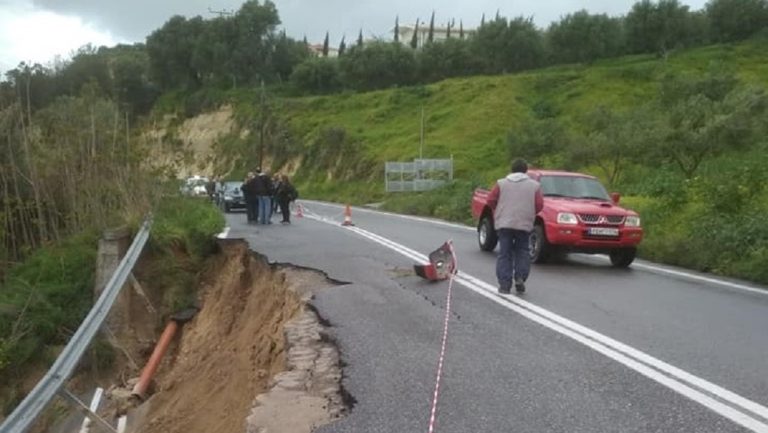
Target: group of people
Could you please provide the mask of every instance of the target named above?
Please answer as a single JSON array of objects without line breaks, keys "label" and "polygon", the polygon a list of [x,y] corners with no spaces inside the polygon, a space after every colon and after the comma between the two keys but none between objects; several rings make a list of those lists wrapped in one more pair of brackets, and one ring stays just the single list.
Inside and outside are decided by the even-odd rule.
[{"label": "group of people", "polygon": [[271,220],[273,212],[279,209],[282,219],[281,224],[290,224],[290,203],[298,198],[298,193],[296,189],[291,183],[287,175],[276,175],[273,179],[268,171],[258,169],[254,172],[249,172],[241,187],[246,205],[247,220],[249,224],[272,224]]}]

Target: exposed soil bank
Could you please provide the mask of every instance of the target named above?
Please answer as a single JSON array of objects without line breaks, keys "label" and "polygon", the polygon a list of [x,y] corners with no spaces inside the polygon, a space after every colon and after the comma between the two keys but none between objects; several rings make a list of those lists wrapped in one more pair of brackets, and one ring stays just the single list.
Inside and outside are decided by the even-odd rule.
[{"label": "exposed soil bank", "polygon": [[252,432],[269,433],[307,432],[342,415],[345,409],[340,388],[341,373],[337,348],[325,338],[317,316],[306,304],[314,291],[334,285],[322,273],[286,266],[270,265],[264,257],[250,252],[246,243],[241,241],[221,241],[221,254],[210,261],[202,280],[200,300],[201,310],[195,319],[185,326],[176,346],[169,354],[158,374],[155,393],[145,404],[146,415],[131,423],[137,426],[130,431],[154,433]]}]

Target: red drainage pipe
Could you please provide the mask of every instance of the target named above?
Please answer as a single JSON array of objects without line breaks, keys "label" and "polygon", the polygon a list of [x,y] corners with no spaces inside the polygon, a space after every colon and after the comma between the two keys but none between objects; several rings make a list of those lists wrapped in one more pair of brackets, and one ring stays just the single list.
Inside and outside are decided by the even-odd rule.
[{"label": "red drainage pipe", "polygon": [[150,358],[142,372],[138,382],[134,387],[132,391],[132,395],[143,400],[146,398],[146,394],[152,379],[177,331],[181,325],[192,319],[198,310],[196,309],[189,309],[175,315],[171,318],[160,338]]}]

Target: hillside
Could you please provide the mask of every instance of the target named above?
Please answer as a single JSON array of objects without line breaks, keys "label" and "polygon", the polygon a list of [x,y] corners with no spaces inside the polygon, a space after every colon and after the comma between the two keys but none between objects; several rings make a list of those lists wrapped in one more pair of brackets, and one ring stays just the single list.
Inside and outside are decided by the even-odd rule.
[{"label": "hillside", "polygon": [[[510,132],[526,131],[539,148],[519,147],[526,157],[538,151],[533,160],[543,166],[577,169],[601,177],[611,189],[622,192],[624,204],[642,213],[647,235],[640,255],[667,263],[765,282],[768,276],[762,264],[768,257],[768,231],[760,221],[768,208],[768,128],[765,91],[768,87],[768,40],[758,39],[745,43],[714,46],[672,53],[666,60],[651,56],[634,56],[583,65],[562,66],[518,74],[451,79],[429,85],[370,92],[307,97],[290,97],[267,91],[267,107],[260,105],[261,93],[253,89],[224,92],[202,91],[187,99],[185,109],[217,106],[221,125],[207,124],[217,135],[205,134],[213,149],[200,153],[190,121],[174,120],[165,127],[165,136],[179,142],[173,151],[193,158],[182,159],[187,171],[215,166],[214,174],[237,178],[259,164],[259,126],[262,113],[266,113],[264,165],[273,171],[283,171],[294,177],[303,198],[318,198],[359,204],[383,201],[386,209],[469,222],[469,200],[473,187],[486,186],[506,173],[512,154],[508,140]],[[384,161],[411,161],[419,153],[419,133],[422,105],[426,114],[425,158],[455,158],[455,183],[450,188],[425,194],[385,194],[384,189]],[[723,85],[730,89],[721,101],[688,99],[664,112],[653,112],[656,123],[634,122],[638,106],[657,111],[664,79],[667,75],[694,77],[686,91],[717,93]],[[599,158],[622,160],[621,174],[611,185],[606,167]],[[178,93],[159,101],[165,111],[185,102]],[[655,130],[672,126],[686,129],[656,140]],[[725,71],[729,78],[700,79],[713,71]],[[596,108],[606,107],[609,117],[595,121]],[[701,118],[712,124],[713,128],[695,126]],[[680,163],[690,164],[694,159],[693,170],[681,170]],[[585,151],[591,152],[592,159],[576,159]],[[582,141],[562,140],[567,136],[580,136]],[[644,141],[636,141],[635,135],[645,135]],[[592,112],[592,125],[584,120]],[[673,162],[672,154],[683,160]]]},{"label": "hillside", "polygon": [[[293,133],[303,145],[305,154],[310,152],[325,128],[343,128],[354,149],[376,165],[375,174],[365,180],[379,180],[377,187],[370,186],[369,192],[374,193],[383,189],[383,162],[389,160],[409,160],[418,156],[419,144],[420,110],[423,105],[426,113],[426,134],[424,157],[454,157],[458,179],[478,178],[488,182],[505,172],[509,157],[506,142],[508,132],[530,121],[542,110],[550,112],[569,128],[575,130],[580,127],[578,117],[599,105],[621,110],[643,103],[656,95],[660,78],[667,73],[702,73],[715,62],[732,69],[743,82],[768,87],[768,44],[754,42],[737,45],[721,45],[683,52],[670,56],[666,62],[653,56],[636,56],[601,62],[591,66],[566,66],[512,75],[451,79],[431,85],[357,94],[347,94],[282,100],[279,112],[289,123]],[[358,167],[335,167],[337,177],[343,177],[344,171],[355,171]],[[318,167],[305,167],[301,174],[314,173]],[[313,176],[313,182],[322,180]]]}]

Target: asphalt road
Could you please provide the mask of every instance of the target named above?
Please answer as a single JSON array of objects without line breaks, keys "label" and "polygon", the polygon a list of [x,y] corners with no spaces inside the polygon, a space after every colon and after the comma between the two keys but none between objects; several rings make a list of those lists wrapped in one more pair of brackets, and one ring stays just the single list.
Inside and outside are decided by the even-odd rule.
[{"label": "asphalt road", "polygon": [[447,283],[427,283],[408,273],[417,259],[452,238],[462,272],[454,287],[445,362],[437,413],[436,432],[768,432],[768,293],[753,286],[640,262],[628,270],[615,270],[599,257],[576,256],[561,264],[535,266],[524,297],[495,295],[495,255],[479,251],[472,228],[357,209],[353,211],[354,230],[340,227],[342,207],[304,201],[308,215],[290,225],[246,226],[244,214],[228,214],[229,238],[245,238],[255,250],[271,260],[315,268],[347,284],[320,292],[313,301],[321,316],[330,322],[345,363],[343,385],[356,402],[348,418],[317,430],[321,432],[427,432],[443,327]]}]

